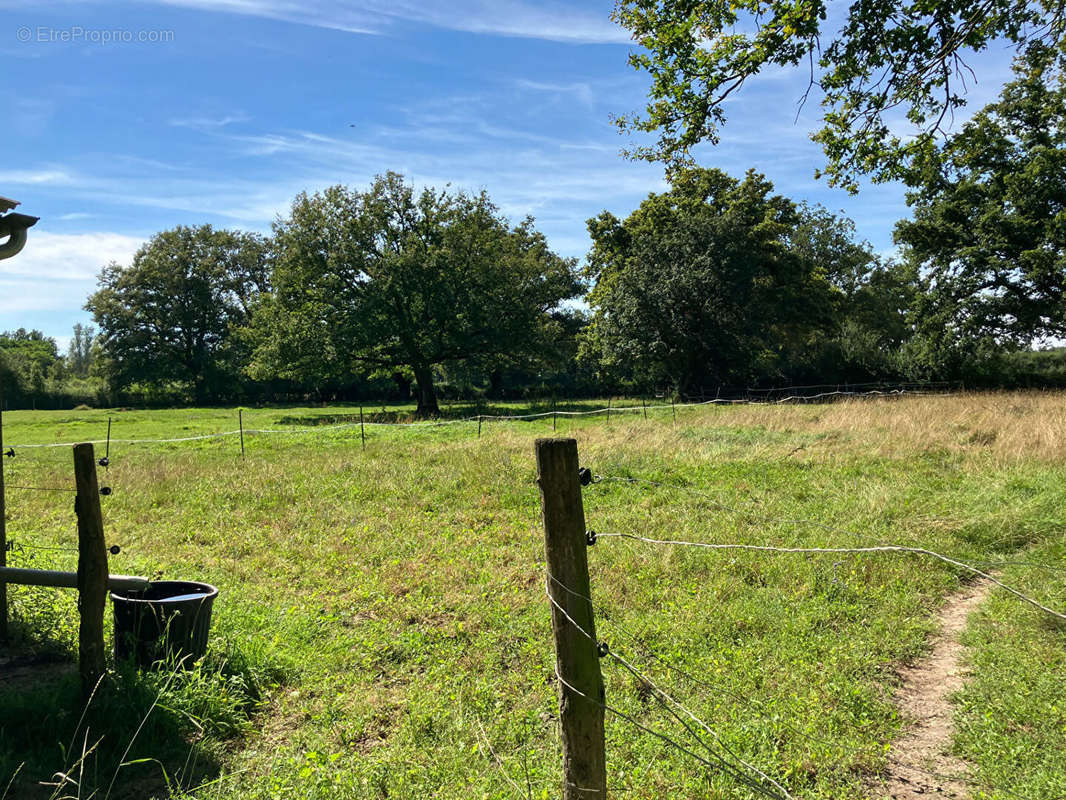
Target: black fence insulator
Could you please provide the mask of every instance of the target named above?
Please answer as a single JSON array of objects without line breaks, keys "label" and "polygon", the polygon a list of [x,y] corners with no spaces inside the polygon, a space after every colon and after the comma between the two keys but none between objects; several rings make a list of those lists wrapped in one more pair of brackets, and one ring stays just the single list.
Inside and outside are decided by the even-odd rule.
[{"label": "black fence insulator", "polygon": [[579,481],[582,486],[586,486],[592,483],[593,476],[589,468],[579,468]]},{"label": "black fence insulator", "polygon": [[116,545],[112,545],[108,550],[111,555],[118,555],[121,551],[120,546]]},{"label": "black fence insulator", "polygon": [[105,456],[105,457],[100,458],[98,462],[99,466],[103,467],[105,468],[109,466],[109,458]]},{"label": "black fence insulator", "polygon": [[586,541],[587,545],[591,546],[596,544],[597,538],[596,532],[592,530],[588,530],[586,533]]},{"label": "black fence insulator", "polygon": [[103,486],[105,487],[101,487],[99,491],[102,496],[108,496],[112,494],[112,488],[107,486]]},{"label": "black fence insulator", "polygon": [[598,656],[602,658],[608,655],[609,651],[609,646],[606,641],[602,641],[597,644],[597,652]]},{"label": "black fence insulator", "polygon": [[10,458],[14,458],[15,456],[15,452],[14,448],[10,448],[3,454],[7,457]]}]

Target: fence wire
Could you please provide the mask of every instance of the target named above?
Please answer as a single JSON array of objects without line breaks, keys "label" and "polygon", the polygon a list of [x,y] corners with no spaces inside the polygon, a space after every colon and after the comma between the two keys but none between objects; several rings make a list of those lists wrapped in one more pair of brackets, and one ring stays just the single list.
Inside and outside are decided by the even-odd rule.
[{"label": "fence wire", "polygon": [[[791,404],[836,398],[860,398],[899,397],[904,395],[925,396],[941,396],[947,393],[902,388],[890,390],[874,390],[862,392],[836,390],[810,395],[792,395],[772,400],[746,398],[728,399],[717,398],[696,402],[613,407],[609,406],[586,410],[553,410],[527,414],[505,415],[478,414],[452,419],[443,419],[412,422],[397,422],[367,421],[315,426],[296,427],[289,429],[265,428],[244,428],[243,435],[300,435],[348,430],[361,427],[428,428],[475,423],[530,421],[552,417],[572,418],[611,414],[644,413],[657,410],[680,409],[716,405],[770,405]],[[179,437],[145,438],[110,438],[111,443],[145,445],[203,441],[241,436],[243,432],[239,429]],[[15,449],[45,449],[71,447],[81,442],[7,444]],[[108,439],[98,439],[87,442],[95,445],[108,443]]]},{"label": "fence wire", "polygon": [[[597,475],[593,476],[592,483],[609,483],[613,482],[674,490],[695,496],[723,512],[735,514],[749,524],[780,525],[794,525],[820,528],[828,532],[854,537],[859,536],[855,532],[816,520],[801,518],[786,518],[766,516],[756,516],[751,508],[741,508],[724,503],[709,493],[687,485],[621,475]],[[1052,564],[1021,559],[1005,558],[998,560],[966,561],[974,566],[981,566],[987,569],[1021,566],[1052,572],[1066,572],[1066,565]],[[746,501],[756,504],[760,503],[759,498],[752,496]],[[946,519],[941,517],[924,517],[923,519]]]},{"label": "fence wire", "polygon": [[[754,791],[774,800],[792,800],[792,796],[778,782],[762,771],[745,761],[723,743],[716,732],[682,703],[666,693],[652,681],[637,670],[628,660],[609,649],[604,655],[620,664],[650,690],[663,707],[707,753],[707,757],[701,756],[667,736],[644,725],[631,716],[581,692],[565,681],[556,669],[556,674],[560,682],[580,695],[589,699],[606,710],[664,741],[709,768],[724,772]],[[548,572],[545,587],[545,593],[550,602],[564,617],[569,623],[595,646],[599,645],[595,638],[569,614],[563,606],[558,603],[551,593],[549,580],[572,595],[585,600],[591,605],[590,599],[566,586]],[[681,714],[712,736],[727,755],[715,751]],[[758,777],[753,778],[731,762],[730,757]],[[778,790],[778,794],[767,789],[766,782]]]},{"label": "fence wire", "polygon": [[1002,588],[1019,599],[1056,618],[1066,621],[1066,614],[1045,606],[1035,599],[1001,581],[992,575],[969,564],[925,548],[893,544],[861,547],[792,547],[731,543],[714,543],[685,540],[669,540],[657,539],[624,532],[595,532],[597,542],[600,538],[623,538],[657,545],[690,547],[715,550],[734,550],[768,552],[787,554],[852,554],[907,553],[927,556],[967,571]]}]

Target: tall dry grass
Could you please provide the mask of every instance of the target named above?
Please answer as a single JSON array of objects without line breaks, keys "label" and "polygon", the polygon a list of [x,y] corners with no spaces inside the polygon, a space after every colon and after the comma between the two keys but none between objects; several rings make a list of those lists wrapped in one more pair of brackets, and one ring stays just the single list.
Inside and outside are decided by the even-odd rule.
[{"label": "tall dry grass", "polygon": [[[574,421],[560,418],[556,435],[578,437],[583,457],[591,463],[597,456],[610,456],[615,460],[646,453],[681,461],[700,460],[714,454],[746,459],[905,458],[921,453],[937,452],[975,458],[1005,465],[1027,461],[1054,463],[1066,460],[1066,392],[1013,391],[850,399],[820,404],[749,405],[677,407],[676,424],[671,424],[671,411],[657,410],[646,423],[640,412],[614,415],[609,426],[602,417]],[[492,446],[517,458],[525,458],[531,432],[524,422],[494,429]],[[550,429],[536,434],[552,435]]]},{"label": "tall dry grass", "polygon": [[731,408],[722,421],[737,426],[756,425],[771,431],[798,431],[850,439],[852,444],[865,444],[875,454],[888,456],[935,448],[964,452],[983,451],[999,460],[1012,461],[1027,459],[1058,461],[1066,458],[1066,392],[984,392],[936,396],[909,396],[881,399],[854,399],[822,405],[744,406]]}]

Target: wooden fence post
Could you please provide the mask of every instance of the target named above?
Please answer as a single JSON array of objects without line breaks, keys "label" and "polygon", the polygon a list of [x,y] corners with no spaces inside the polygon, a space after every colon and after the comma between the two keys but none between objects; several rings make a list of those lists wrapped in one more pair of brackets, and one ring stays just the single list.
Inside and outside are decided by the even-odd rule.
[{"label": "wooden fence post", "polygon": [[77,580],[79,595],[80,626],[79,633],[79,664],[83,696],[88,699],[106,670],[106,657],[103,626],[109,572],[93,446],[87,442],[73,447],[76,489],[75,508],[78,525],[79,549]]},{"label": "wooden fence post", "polygon": [[605,693],[596,642],[593,610],[590,601],[586,532],[579,473],[577,442],[573,438],[537,439],[535,446],[539,487],[541,491],[548,575],[547,589],[552,599],[552,625],[556,649],[558,674],[562,679],[559,688],[564,777],[562,800],[586,800],[606,797],[606,770],[604,730]]},{"label": "wooden fence post", "polygon": [[610,422],[612,397],[609,397],[607,409],[606,420],[608,426]]},{"label": "wooden fence post", "polygon": [[239,419],[240,440],[241,450],[241,456],[243,460],[245,457],[245,444],[244,440],[243,419],[243,414],[242,409],[238,409]]},{"label": "wooden fence post", "polygon": [[642,394],[642,402],[643,416],[645,421],[647,421],[647,412],[646,399]]},{"label": "wooden fence post", "polygon": [[363,407],[360,404],[360,429],[362,446],[362,450],[365,451],[366,441],[364,423]]}]

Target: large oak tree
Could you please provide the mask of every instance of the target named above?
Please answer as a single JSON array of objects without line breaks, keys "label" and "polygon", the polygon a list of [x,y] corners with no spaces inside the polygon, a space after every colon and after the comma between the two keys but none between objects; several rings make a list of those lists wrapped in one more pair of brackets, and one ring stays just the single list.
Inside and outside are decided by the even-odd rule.
[{"label": "large oak tree", "polygon": [[259,342],[253,373],[308,381],[363,370],[410,369],[416,379],[418,414],[438,414],[433,367],[472,358],[509,358],[538,347],[558,305],[581,292],[574,261],[554,255],[529,219],[512,227],[485,195],[432,189],[416,190],[393,172],[377,177],[365,192],[338,185],[312,195],[302,194],[295,199],[290,214],[275,225],[277,259],[273,275],[274,295],[261,309],[255,326]]},{"label": "large oak tree", "polygon": [[930,374],[950,370],[950,363],[1006,348],[1027,347],[1041,338],[1066,336],[1066,81],[1063,55],[1052,48],[1033,48],[1016,63],[1017,78],[1006,86],[998,102],[986,107],[943,145],[917,162],[909,181],[915,189],[907,196],[915,216],[896,225],[896,238],[923,277],[926,291],[918,296],[914,316],[918,334],[912,353]]},{"label": "large oak tree", "polygon": [[799,230],[805,219],[789,199],[772,193],[772,185],[753,171],[740,181],[718,170],[694,169],[675,173],[670,192],[650,195],[625,221],[606,211],[588,222],[593,241],[588,270],[595,285],[588,298],[594,314],[584,337],[584,354],[598,361],[607,372],[645,382],[669,384],[683,392],[707,386],[776,374],[803,357],[830,329],[834,311],[844,294],[830,283],[830,270],[804,256],[794,239],[811,240],[811,232]]},{"label": "large oak tree", "polygon": [[112,380],[119,385],[133,383],[176,383],[188,385],[198,403],[224,394],[240,376],[241,358],[235,331],[247,323],[249,311],[256,295],[267,287],[269,254],[267,242],[259,235],[218,229],[206,225],[194,227],[181,226],[157,234],[137,251],[130,265],[110,264],[101,271],[98,290],[85,303],[99,326],[101,343],[112,369]]}]

